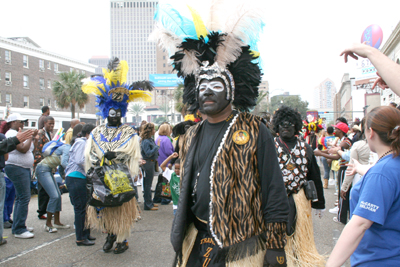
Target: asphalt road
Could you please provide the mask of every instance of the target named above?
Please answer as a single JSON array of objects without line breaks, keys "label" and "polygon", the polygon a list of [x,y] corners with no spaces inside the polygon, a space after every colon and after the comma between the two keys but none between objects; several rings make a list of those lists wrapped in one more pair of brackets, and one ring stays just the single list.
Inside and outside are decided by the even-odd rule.
[{"label": "asphalt road", "polygon": [[[129,240],[129,248],[124,254],[103,253],[102,248],[107,235],[100,232],[92,231],[92,235],[97,238],[95,245],[88,247],[75,245],[75,235],[73,227],[73,209],[67,193],[62,196],[63,208],[61,215],[62,223],[71,225],[71,229],[61,229],[56,233],[49,233],[44,231],[45,221],[37,218],[37,197],[33,195],[30,204],[27,225],[35,228],[35,237],[31,239],[18,239],[11,235],[11,229],[4,229],[4,234],[7,238],[8,243],[0,247],[0,266],[42,266],[66,267],[71,266],[149,266],[160,267],[172,265],[174,254],[169,237],[173,216],[172,203],[164,206],[160,205],[159,211],[142,211],[142,220],[136,223]],[[327,210],[321,220],[313,214],[315,241],[319,252],[324,255],[329,255],[334,245],[333,235],[342,232],[343,225],[336,223],[331,219],[335,216],[329,213],[328,209],[334,207],[334,185],[325,190],[326,206]],[[143,201],[142,194],[139,199]],[[347,261],[346,266],[350,266]]]}]

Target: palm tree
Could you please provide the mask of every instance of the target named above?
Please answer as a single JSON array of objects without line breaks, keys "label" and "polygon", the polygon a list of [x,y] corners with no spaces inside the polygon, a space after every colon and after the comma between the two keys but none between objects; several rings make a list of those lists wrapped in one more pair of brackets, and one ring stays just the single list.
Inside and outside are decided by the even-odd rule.
[{"label": "palm tree", "polygon": [[86,78],[86,76],[74,70],[75,71],[69,72],[61,72],[59,75],[59,81],[55,81],[53,84],[53,94],[57,101],[57,105],[62,108],[66,108],[70,107],[71,113],[71,118],[75,118],[75,108],[77,104],[81,110],[89,100],[88,94],[83,93],[81,89],[82,85],[82,79]]},{"label": "palm tree", "polygon": [[176,111],[181,113],[183,117],[186,115],[187,107],[186,109],[186,105],[183,102],[183,91],[184,85],[181,83],[179,83],[177,88],[175,89],[174,93],[175,109]]},{"label": "palm tree", "polygon": [[140,102],[135,102],[137,103],[133,103],[128,106],[128,112],[133,113],[136,118],[136,124],[139,125],[139,115],[143,113],[145,109],[145,105],[144,104]]}]

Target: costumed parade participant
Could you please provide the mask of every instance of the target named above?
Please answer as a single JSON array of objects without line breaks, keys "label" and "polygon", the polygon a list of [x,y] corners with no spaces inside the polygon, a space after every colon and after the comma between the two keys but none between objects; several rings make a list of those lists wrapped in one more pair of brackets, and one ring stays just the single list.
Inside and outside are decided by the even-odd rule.
[{"label": "costumed parade participant", "polygon": [[[207,28],[195,10],[189,8],[193,17],[193,21],[183,17],[169,5],[160,5],[154,18],[159,22],[154,34],[166,49],[172,53],[173,65],[179,76],[184,78],[184,102],[191,112],[198,110],[208,118],[187,130],[180,150],[181,162],[181,189],[177,212],[174,219],[171,235],[171,241],[176,254],[175,266],[287,266],[284,248],[286,241],[286,224],[289,208],[281,172],[277,161],[273,160],[276,156],[273,138],[265,125],[260,118],[247,112],[256,105],[256,100],[261,79],[261,71],[257,60],[259,56],[255,43],[249,41],[256,40],[262,28],[263,24],[257,5],[236,6],[232,4],[216,7],[219,3],[215,2],[211,11],[213,20],[209,21]],[[222,17],[218,10],[224,10],[227,20],[216,21]]]},{"label": "costumed parade participant", "polygon": [[[287,242],[285,249],[287,258],[288,266],[324,266],[325,262],[323,256],[319,255],[314,242],[313,226],[311,212],[313,207],[321,219],[325,210],[325,202],[320,172],[316,159],[310,146],[297,137],[302,127],[302,123],[300,113],[290,107],[282,106],[274,113],[273,122],[275,132],[279,133],[279,136],[275,138],[275,143],[278,156],[278,160],[282,173],[288,196],[290,208],[290,213],[287,228]],[[308,200],[305,193],[305,186],[308,181],[313,181],[317,192],[317,199],[313,201]]]},{"label": "costumed parade participant", "polygon": [[313,150],[316,150],[314,149],[318,148],[318,138],[317,133],[319,133],[319,131],[323,129],[322,124],[322,119],[313,119],[312,121],[304,123],[304,127],[306,127],[306,132],[304,137],[306,141],[307,144],[310,145]]},{"label": "costumed parade participant", "polygon": [[137,203],[133,192],[128,201],[122,197],[122,193],[134,191],[131,177],[135,177],[139,172],[140,151],[138,137],[133,127],[121,124],[121,118],[125,116],[129,102],[138,101],[151,101],[151,93],[142,90],[152,90],[152,84],[144,81],[135,83],[130,86],[125,83],[129,65],[115,57],[108,65],[108,70],[103,69],[104,77],[99,76],[91,78],[85,81],[82,87],[83,92],[96,95],[99,109],[103,118],[107,118],[107,123],[96,127],[91,133],[86,146],[85,154],[86,162],[85,166],[86,171],[91,167],[105,166],[102,164],[121,164],[127,167],[125,175],[120,175],[122,170],[118,170],[108,177],[107,172],[103,172],[103,180],[112,195],[114,202],[106,207],[101,202],[105,203],[106,198],[101,190],[104,186],[97,189],[94,183],[93,198],[101,201],[98,206],[87,206],[87,224],[92,228],[99,229],[108,233],[107,239],[103,247],[104,252],[111,252],[115,240],[117,243],[114,254],[123,253],[128,247],[127,237],[129,236],[137,215]]}]

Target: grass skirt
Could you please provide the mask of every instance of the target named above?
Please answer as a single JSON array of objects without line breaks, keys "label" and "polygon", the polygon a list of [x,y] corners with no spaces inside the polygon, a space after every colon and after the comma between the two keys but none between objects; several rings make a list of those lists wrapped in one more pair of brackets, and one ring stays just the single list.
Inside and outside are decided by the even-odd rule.
[{"label": "grass skirt", "polygon": [[292,236],[287,236],[287,242],[285,249],[287,260],[287,266],[291,267],[293,266],[306,267],[325,266],[325,260],[323,256],[319,254],[315,246],[313,230],[313,226],[310,201],[306,197],[303,189],[296,194],[292,194],[296,205],[297,213],[296,229]]},{"label": "grass skirt", "polygon": [[88,206],[86,213],[86,227],[99,230],[108,233],[117,235],[117,243],[122,242],[129,237],[133,228],[135,220],[139,214],[137,207],[136,199],[135,197],[128,202],[123,203],[120,207],[107,207],[103,209],[98,212],[94,206]]}]

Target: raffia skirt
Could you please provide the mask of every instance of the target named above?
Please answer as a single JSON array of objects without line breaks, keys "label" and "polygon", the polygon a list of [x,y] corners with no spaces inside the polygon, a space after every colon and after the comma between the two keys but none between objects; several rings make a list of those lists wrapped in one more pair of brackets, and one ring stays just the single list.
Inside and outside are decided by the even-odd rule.
[{"label": "raffia skirt", "polygon": [[129,237],[134,226],[135,220],[139,214],[137,207],[136,197],[128,202],[123,203],[120,207],[106,207],[98,211],[96,207],[88,206],[86,212],[86,227],[99,230],[108,233],[117,235],[117,243],[123,242],[127,238]]},{"label": "raffia skirt", "polygon": [[291,236],[287,236],[287,243],[285,247],[287,262],[287,266],[292,267],[306,267],[325,266],[325,257],[319,254],[316,248],[314,240],[312,216],[311,211],[312,211],[310,201],[306,197],[303,189],[296,194],[292,194],[296,205],[297,215],[296,228],[294,234]]}]

